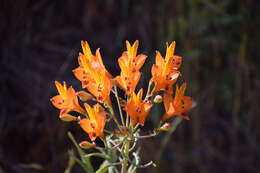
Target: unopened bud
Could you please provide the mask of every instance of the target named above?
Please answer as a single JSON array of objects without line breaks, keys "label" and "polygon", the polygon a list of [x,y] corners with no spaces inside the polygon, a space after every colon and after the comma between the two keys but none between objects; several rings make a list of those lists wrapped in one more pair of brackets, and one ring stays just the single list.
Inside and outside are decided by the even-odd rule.
[{"label": "unopened bud", "polygon": [[125,105],[127,104],[126,100],[120,98],[120,102],[119,100],[121,107],[127,106]]},{"label": "unopened bud", "polygon": [[60,114],[59,118],[62,120],[67,122],[76,121],[78,120],[78,118],[69,114]]},{"label": "unopened bud", "polygon": [[79,145],[81,148],[86,149],[95,148],[96,146],[96,144],[95,143],[91,143],[87,141],[82,141]]},{"label": "unopened bud", "polygon": [[163,100],[162,96],[160,95],[156,95],[153,101],[156,103],[161,103]]},{"label": "unopened bud", "polygon": [[80,91],[76,93],[78,97],[79,97],[81,101],[85,101],[94,99],[94,97],[90,94],[84,91]]},{"label": "unopened bud", "polygon": [[165,123],[158,129],[161,131],[169,131],[171,127],[171,124],[169,123]]}]

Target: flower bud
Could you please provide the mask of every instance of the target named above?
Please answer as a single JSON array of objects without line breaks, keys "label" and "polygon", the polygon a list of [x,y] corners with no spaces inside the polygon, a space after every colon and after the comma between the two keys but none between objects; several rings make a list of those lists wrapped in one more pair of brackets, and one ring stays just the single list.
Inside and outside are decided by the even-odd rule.
[{"label": "flower bud", "polygon": [[81,101],[85,101],[94,99],[94,97],[90,94],[84,91],[80,91],[76,93],[77,95]]},{"label": "flower bud", "polygon": [[171,124],[169,123],[165,123],[158,129],[161,131],[169,131],[171,127]]},{"label": "flower bud", "polygon": [[156,103],[161,103],[163,100],[162,96],[160,95],[156,95],[153,101]]},{"label": "flower bud", "polygon": [[60,114],[59,118],[62,120],[67,122],[76,121],[78,120],[77,117],[73,116],[69,114]]},{"label": "flower bud", "polygon": [[96,144],[95,143],[91,143],[86,141],[82,141],[79,145],[81,148],[86,149],[95,148],[96,146]]},{"label": "flower bud", "polygon": [[120,98],[119,102],[120,102],[121,107],[127,106],[125,105],[127,104],[126,100]]}]

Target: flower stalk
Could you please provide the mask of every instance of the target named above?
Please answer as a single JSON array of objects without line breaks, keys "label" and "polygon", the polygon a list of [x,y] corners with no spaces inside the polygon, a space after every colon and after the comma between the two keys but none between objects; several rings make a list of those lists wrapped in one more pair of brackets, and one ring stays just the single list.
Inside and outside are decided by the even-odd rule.
[{"label": "flower stalk", "polygon": [[122,125],[125,126],[126,125],[124,121],[123,115],[120,102],[117,89],[117,88],[116,84],[114,87],[115,95],[117,102],[120,116]]}]

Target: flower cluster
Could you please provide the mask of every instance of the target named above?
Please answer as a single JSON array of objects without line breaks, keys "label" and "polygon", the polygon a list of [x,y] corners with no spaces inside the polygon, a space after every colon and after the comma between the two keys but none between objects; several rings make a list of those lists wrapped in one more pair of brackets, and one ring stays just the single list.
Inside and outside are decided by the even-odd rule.
[{"label": "flower cluster", "polygon": [[[118,63],[121,70],[120,75],[114,77],[109,73],[104,65],[99,49],[97,49],[94,56],[87,42],[81,41],[83,53],[79,53],[78,60],[79,66],[73,70],[74,75],[82,83],[82,90],[77,92],[72,87],[68,88],[65,82],[62,84],[56,81],[55,84],[59,94],[51,99],[52,104],[60,110],[59,118],[65,121],[77,121],[82,129],[86,132],[93,143],[92,144],[85,141],[80,144],[81,147],[86,146],[96,147],[94,142],[98,137],[106,142],[106,137],[105,132],[109,133],[110,137],[114,135],[121,134],[127,138],[120,138],[118,144],[112,143],[116,148],[121,145],[125,150],[118,149],[122,156],[122,171],[126,168],[128,160],[128,151],[131,141],[135,141],[137,131],[138,125],[144,126],[147,118],[151,109],[155,104],[163,102],[165,110],[165,114],[161,116],[161,123],[174,116],[178,116],[184,119],[189,120],[187,113],[191,108],[193,104],[191,97],[185,96],[186,82],[179,87],[176,83],[181,74],[179,70],[182,63],[182,57],[174,55],[174,52],[176,43],[174,42],[167,46],[165,57],[163,57],[159,51],[156,52],[155,63],[152,67],[151,72],[152,77],[150,78],[148,89],[145,95],[142,88],[137,93],[136,88],[142,74],[140,70],[148,57],[143,54],[137,54],[139,42],[135,41],[133,45],[126,41],[126,49],[118,59]],[[117,100],[117,106],[119,115],[115,114],[114,107],[110,98],[112,92]],[[118,129],[105,130],[106,124],[113,120]],[[124,98],[118,95],[117,87],[121,88],[125,93]],[[72,112],[79,112],[80,116],[74,116]],[[157,129],[164,129],[166,123]],[[82,101],[81,105],[78,100]],[[94,101],[94,105],[90,104]],[[120,122],[118,119],[120,115]]]},{"label": "flower cluster", "polygon": [[[164,121],[175,115],[180,116],[188,120],[189,118],[187,112],[192,106],[192,99],[188,96],[183,96],[186,88],[186,83],[182,84],[180,88],[176,85],[175,96],[172,96],[173,91],[173,87],[180,75],[179,69],[182,62],[182,57],[174,55],[175,46],[175,42],[173,42],[169,45],[167,45],[166,54],[164,58],[158,50],[156,53],[155,64],[153,64],[151,72],[152,76],[150,83],[155,83],[151,93],[147,93],[145,100],[143,97],[143,88],[136,95],[135,90],[141,76],[140,70],[148,56],[141,54],[137,55],[137,51],[139,43],[136,40],[132,46],[127,40],[126,45],[127,50],[123,52],[121,57],[117,60],[121,70],[120,75],[114,78],[106,69],[103,63],[99,48],[97,49],[95,55],[93,55],[87,42],[82,41],[81,44],[83,53],[79,53],[78,60],[79,66],[73,72],[75,76],[82,84],[82,88],[87,90],[89,92],[83,91],[76,92],[72,87],[67,88],[65,81],[63,85],[56,81],[55,82],[59,95],[52,97],[51,101],[56,108],[60,109],[60,118],[65,121],[78,121],[83,130],[88,133],[89,137],[93,142],[98,137],[102,137],[108,113],[106,111],[100,104],[106,107],[112,107],[110,99],[110,94],[113,86],[118,86],[126,92],[127,100],[124,109],[131,120],[131,125],[134,125],[138,123],[144,126],[146,118],[154,103],[158,97],[158,91],[163,90],[164,92],[163,97],[165,112],[161,119]],[[78,102],[78,96],[82,101],[93,100],[99,103],[91,107],[89,104],[85,103],[83,109]],[[84,115],[84,118],[78,118],[70,114],[73,110]]]}]

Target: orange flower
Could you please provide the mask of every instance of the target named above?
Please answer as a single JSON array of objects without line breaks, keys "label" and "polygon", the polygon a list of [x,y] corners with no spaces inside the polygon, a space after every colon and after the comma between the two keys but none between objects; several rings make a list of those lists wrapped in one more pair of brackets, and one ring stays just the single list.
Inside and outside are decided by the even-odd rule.
[{"label": "orange flower", "polygon": [[142,100],[143,91],[144,90],[140,89],[137,95],[133,92],[126,106],[125,107],[126,112],[127,112],[131,119],[132,124],[135,125],[136,123],[140,123],[143,127],[144,126],[145,120],[152,106],[152,104],[151,103],[146,101],[144,103]]},{"label": "orange flower", "polygon": [[80,120],[80,125],[83,130],[88,133],[89,137],[90,137],[91,141],[93,141],[98,137],[103,137],[103,131],[105,126],[106,120],[106,114],[102,107],[98,104],[95,104],[93,108],[87,104],[85,103],[84,105],[88,115],[88,118],[84,118]]},{"label": "orange flower", "polygon": [[163,122],[164,121],[171,117],[175,115],[180,116],[185,119],[188,120],[189,120],[189,116],[187,114],[187,110],[188,112],[191,108],[192,106],[192,98],[188,96],[184,96],[184,94],[186,87],[186,83],[183,83],[179,89],[177,85],[176,88],[175,96],[174,98],[170,95],[172,94],[164,93],[164,105],[166,112],[162,118]]},{"label": "orange flower", "polygon": [[77,120],[70,115],[68,113],[72,111],[76,111],[83,114],[85,112],[84,109],[81,108],[78,102],[78,98],[77,98],[75,90],[71,87],[68,90],[66,84],[64,81],[63,85],[60,83],[56,81],[55,80],[55,84],[59,94],[55,96],[50,99],[53,105],[57,108],[61,110],[60,114],[60,118],[66,121],[73,120]]},{"label": "orange flower", "polygon": [[139,43],[137,39],[133,45],[132,47],[128,41],[126,41],[127,52],[123,52],[122,56],[118,59],[118,61],[121,71],[120,76],[117,76],[115,79],[118,84],[121,88],[125,90],[127,95],[131,95],[135,90],[137,83],[138,83],[141,76],[141,72],[139,72],[140,69],[143,65],[147,57],[146,55],[140,54],[136,56]]},{"label": "orange flower", "polygon": [[93,68],[99,71],[100,70],[104,71],[107,76],[111,78],[112,76],[106,69],[103,63],[99,47],[96,51],[96,55],[94,56],[91,51],[91,50],[87,41],[81,41],[82,51],[83,49],[83,54],[81,53],[79,53],[79,56],[78,61],[81,68],[82,66],[87,74],[88,70],[87,64],[91,65],[90,66],[90,68]]},{"label": "orange flower", "polygon": [[153,65],[151,71],[152,75],[151,82],[152,80],[155,84],[152,93],[165,89],[168,93],[172,93],[172,86],[176,81],[181,72],[177,71],[180,66],[182,61],[182,57],[178,56],[174,56],[175,44],[175,42],[172,42],[169,47],[167,44],[167,47],[165,59],[162,57],[159,51],[156,52],[156,64]]},{"label": "orange flower", "polygon": [[88,43],[83,41],[81,42],[84,55],[80,53],[78,58],[79,64],[80,66],[74,70],[73,69],[74,74],[78,80],[79,79],[82,83],[82,87],[87,89],[96,97],[99,102],[103,102],[107,104],[110,104],[110,91],[113,85],[111,78],[112,77],[110,73],[106,70],[104,65],[100,54],[99,49],[97,49],[96,53],[96,57],[92,54],[90,49]]}]

